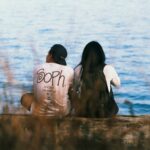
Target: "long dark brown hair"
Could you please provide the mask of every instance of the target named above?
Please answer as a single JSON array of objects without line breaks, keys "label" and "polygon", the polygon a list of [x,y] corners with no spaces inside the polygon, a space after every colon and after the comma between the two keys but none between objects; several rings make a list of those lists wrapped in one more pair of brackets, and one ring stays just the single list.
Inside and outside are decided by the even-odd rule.
[{"label": "long dark brown hair", "polygon": [[105,65],[105,54],[101,45],[96,41],[92,41],[88,43],[85,47],[82,54],[81,62],[78,64],[82,66],[81,79],[81,80],[85,80],[87,81],[90,77],[90,81],[92,81],[91,75],[93,76],[93,80],[94,80],[95,76],[99,70],[102,70]]}]

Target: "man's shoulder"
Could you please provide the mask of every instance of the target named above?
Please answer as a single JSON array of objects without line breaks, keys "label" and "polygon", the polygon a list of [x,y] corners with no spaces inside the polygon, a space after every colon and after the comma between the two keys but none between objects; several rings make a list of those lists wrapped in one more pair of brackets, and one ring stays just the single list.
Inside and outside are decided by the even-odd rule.
[{"label": "man's shoulder", "polygon": [[67,70],[66,71],[73,74],[74,72],[73,68],[69,66],[65,66],[63,67]]},{"label": "man's shoulder", "polygon": [[46,70],[65,70],[69,72],[74,72],[73,68],[69,67],[71,66],[66,66],[55,63],[43,63],[45,64],[41,64],[35,67],[35,70],[43,69]]},{"label": "man's shoulder", "polygon": [[40,65],[35,66],[34,70],[39,70],[37,69],[43,68],[48,64],[44,63],[42,64],[38,64]]},{"label": "man's shoulder", "polygon": [[72,70],[74,69],[70,66],[65,66],[67,69]]},{"label": "man's shoulder", "polygon": [[39,64],[39,65],[35,67],[35,69],[44,68],[56,68],[60,65],[56,63],[42,63],[44,64]]}]

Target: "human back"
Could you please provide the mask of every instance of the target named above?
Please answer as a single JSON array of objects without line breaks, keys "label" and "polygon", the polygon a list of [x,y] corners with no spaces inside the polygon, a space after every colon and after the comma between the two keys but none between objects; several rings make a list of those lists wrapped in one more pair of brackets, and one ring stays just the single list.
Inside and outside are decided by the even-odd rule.
[{"label": "human back", "polygon": [[[62,65],[55,63],[46,63],[39,66],[38,66],[34,72],[34,93],[36,101],[35,106],[37,105],[34,110],[35,113],[41,115],[55,116],[60,115],[65,115],[69,113],[68,111],[69,111],[70,104],[68,96],[68,91],[71,84],[72,84],[73,72],[72,68]],[[40,106],[39,104],[40,102]]]},{"label": "human back", "polygon": [[80,98],[79,98],[81,102],[79,115],[81,116],[88,117],[102,117],[107,116],[108,112],[107,108],[109,99],[109,94],[106,83],[105,77],[103,73],[103,70],[99,70],[96,74],[92,73],[92,74],[88,76],[87,80],[82,80],[81,91]]}]

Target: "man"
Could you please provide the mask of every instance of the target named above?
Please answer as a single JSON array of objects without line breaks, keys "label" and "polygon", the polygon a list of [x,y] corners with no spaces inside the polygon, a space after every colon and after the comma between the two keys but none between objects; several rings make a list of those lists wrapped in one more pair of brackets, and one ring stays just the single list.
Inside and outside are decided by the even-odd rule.
[{"label": "man", "polygon": [[51,47],[46,58],[46,63],[43,64],[38,66],[34,71],[33,78],[33,92],[34,94],[29,93],[22,96],[21,101],[22,105],[32,112],[32,113],[36,115],[57,116],[65,116],[69,114],[70,110],[70,102],[68,93],[73,81],[73,77],[74,73],[73,69],[68,66],[66,66],[66,62],[65,59],[67,56],[67,50],[63,46],[59,44],[55,44],[55,45]]}]

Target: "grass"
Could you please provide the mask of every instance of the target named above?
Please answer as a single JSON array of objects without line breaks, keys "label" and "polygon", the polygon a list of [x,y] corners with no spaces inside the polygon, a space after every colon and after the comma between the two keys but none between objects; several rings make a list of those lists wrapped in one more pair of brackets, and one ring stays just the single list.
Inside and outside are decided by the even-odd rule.
[{"label": "grass", "polygon": [[148,150],[149,148],[150,133],[148,133],[150,130],[150,120],[146,122],[144,118],[136,118],[142,121],[134,121],[135,117],[130,121],[126,118],[122,117],[97,119],[98,118],[74,118],[70,117],[64,118],[58,118],[40,117],[28,115],[0,115],[0,147],[4,150],[38,150],[97,150],[120,150],[120,148],[123,150]]}]

